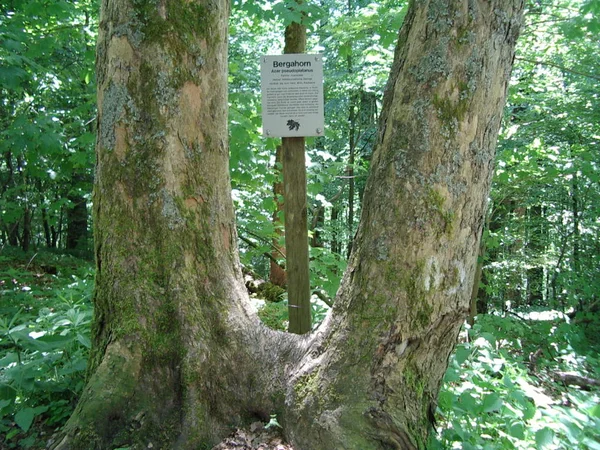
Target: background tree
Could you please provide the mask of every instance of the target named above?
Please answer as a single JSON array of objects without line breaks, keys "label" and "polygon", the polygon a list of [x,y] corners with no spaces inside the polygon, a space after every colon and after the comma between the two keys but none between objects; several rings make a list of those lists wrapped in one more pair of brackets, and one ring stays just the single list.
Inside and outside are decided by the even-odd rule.
[{"label": "background tree", "polygon": [[86,203],[90,196],[93,159],[93,124],[95,112],[93,93],[93,66],[96,24],[96,8],[94,2],[86,0],[56,3],[29,0],[20,2],[5,2],[0,20],[2,45],[0,52],[0,91],[2,98],[0,117],[2,128],[0,135],[0,150],[3,156],[0,162],[0,208],[3,214],[0,218],[1,241],[27,249],[31,245],[85,250],[91,247],[86,225],[88,214]]},{"label": "background tree", "polygon": [[590,99],[596,96],[598,77],[594,72],[599,56],[595,38],[599,23],[597,7],[590,2],[564,2],[532,8],[528,15],[524,36],[517,58],[514,83],[506,112],[506,125],[501,137],[495,183],[492,192],[493,205],[484,275],[488,303],[494,308],[519,307],[549,307],[587,311],[596,302],[597,250],[594,238],[597,234],[598,166],[598,108]]}]

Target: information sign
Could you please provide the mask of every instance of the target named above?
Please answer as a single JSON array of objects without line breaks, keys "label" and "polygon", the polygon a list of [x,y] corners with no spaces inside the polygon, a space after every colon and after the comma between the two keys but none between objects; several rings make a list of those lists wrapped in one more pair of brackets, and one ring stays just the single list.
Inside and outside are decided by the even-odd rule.
[{"label": "information sign", "polygon": [[263,135],[271,137],[289,137],[322,136],[324,132],[323,83],[323,65],[322,54],[284,54],[284,55],[261,56],[261,80]]}]

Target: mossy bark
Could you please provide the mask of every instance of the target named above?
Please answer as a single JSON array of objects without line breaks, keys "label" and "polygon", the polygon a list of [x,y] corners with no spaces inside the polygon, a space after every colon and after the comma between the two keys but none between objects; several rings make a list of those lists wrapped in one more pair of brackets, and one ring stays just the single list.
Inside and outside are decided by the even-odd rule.
[{"label": "mossy bark", "polygon": [[226,80],[227,74],[226,41],[228,2],[221,0],[103,0],[97,59],[99,116],[94,204],[97,270],[92,352],[87,386],[55,449],[149,448],[208,449],[233,427],[276,413],[297,449],[407,449],[424,448],[446,363],[466,314],[492,169],[495,145],[523,7],[522,0],[412,2],[405,20],[385,96],[377,150],[374,155],[353,253],[332,313],[314,334],[301,336],[271,331],[261,326],[248,304],[239,266],[228,173]]},{"label": "mossy bark", "polygon": [[272,408],[268,390],[258,389],[253,373],[261,370],[253,353],[259,348],[245,348],[251,334],[264,332],[241,299],[246,295],[239,267],[228,167],[227,103],[227,26],[229,1],[148,0],[105,0],[102,5],[97,53],[98,112],[97,162],[94,193],[96,264],[95,315],[88,381],[78,406],[67,425],[57,448],[105,449],[118,447],[147,448],[198,448],[213,443],[255,413],[266,417]]},{"label": "mossy bark", "polygon": [[399,38],[394,64],[385,94],[377,144],[365,193],[361,219],[349,264],[330,319],[321,329],[322,341],[306,358],[296,376],[296,388],[288,391],[287,403],[291,407],[285,422],[290,438],[301,448],[370,449],[374,448],[425,449],[428,431],[431,427],[440,385],[460,328],[468,314],[471,289],[494,161],[495,148],[523,11],[523,0],[498,0],[489,2],[436,0],[411,2]]}]

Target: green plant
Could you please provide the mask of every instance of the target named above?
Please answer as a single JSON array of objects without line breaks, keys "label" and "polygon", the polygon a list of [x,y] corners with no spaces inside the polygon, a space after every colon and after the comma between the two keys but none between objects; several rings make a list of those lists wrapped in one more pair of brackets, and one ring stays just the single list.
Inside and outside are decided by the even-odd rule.
[{"label": "green plant", "polygon": [[275,330],[287,331],[288,323],[288,303],[287,298],[283,301],[279,302],[266,302],[258,311],[258,316],[265,325]]},{"label": "green plant", "polygon": [[93,279],[89,263],[69,257],[45,254],[40,259],[39,264],[51,262],[59,269],[60,276],[40,273],[39,266],[6,255],[0,265],[0,282],[3,294],[0,303],[0,421],[0,446],[8,448],[29,448],[35,445],[42,429],[53,429],[64,424],[74,408],[75,401],[82,389],[90,344],[90,325],[92,314],[90,301]]},{"label": "green plant", "polygon": [[272,414],[271,413],[269,422],[265,425],[265,428],[268,429],[273,427],[282,428],[278,421],[277,420],[276,414]]},{"label": "green plant", "polygon": [[[458,345],[447,370],[444,387],[440,393],[438,408],[440,427],[432,438],[428,448],[498,449],[563,448],[600,449],[600,429],[599,392],[586,392],[554,382],[551,374],[560,369],[585,375],[598,370],[600,363],[594,349],[579,347],[579,353],[568,342],[581,338],[577,327],[559,320],[532,320],[487,315],[480,317],[475,326],[468,330],[468,340]],[[534,367],[529,360],[534,353],[538,355]]]}]

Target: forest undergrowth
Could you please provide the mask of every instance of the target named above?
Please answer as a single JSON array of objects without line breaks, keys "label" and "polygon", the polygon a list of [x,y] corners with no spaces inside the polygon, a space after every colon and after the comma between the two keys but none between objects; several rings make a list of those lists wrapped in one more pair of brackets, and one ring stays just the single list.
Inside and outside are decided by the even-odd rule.
[{"label": "forest undergrowth", "polygon": [[[589,315],[568,315],[564,312],[529,308],[524,310],[479,315],[473,327],[465,326],[448,368],[440,395],[435,427],[428,445],[429,449],[581,449],[600,450],[600,318]],[[50,252],[26,253],[5,246],[0,252],[0,449],[45,449],[73,410],[84,384],[90,341],[90,326],[92,318],[93,263],[64,254]],[[278,428],[277,417],[272,417],[269,424],[253,424],[254,430],[239,432],[229,442],[246,438],[241,448],[292,448],[263,430]],[[259,314],[270,327],[285,329],[286,323],[285,295],[280,302],[263,302]],[[313,308],[316,322],[324,317],[325,307],[321,304]],[[275,443],[273,447],[260,446],[262,437]],[[222,443],[220,449],[230,448]]]}]

